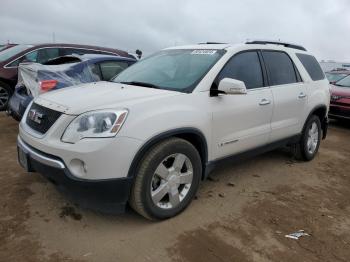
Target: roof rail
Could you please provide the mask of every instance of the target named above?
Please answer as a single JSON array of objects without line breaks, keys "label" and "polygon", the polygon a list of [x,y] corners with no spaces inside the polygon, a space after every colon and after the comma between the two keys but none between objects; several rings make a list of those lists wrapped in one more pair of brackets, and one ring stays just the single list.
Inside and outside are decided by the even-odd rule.
[{"label": "roof rail", "polygon": [[204,43],[199,43],[199,45],[200,45],[209,44],[207,45],[212,44],[226,44],[228,43],[216,42],[202,42]]},{"label": "roof rail", "polygon": [[248,44],[264,44],[262,45],[270,44],[281,45],[286,47],[300,50],[305,51],[307,51],[306,48],[305,48],[302,46],[290,43],[283,42],[277,41],[268,41],[260,40],[257,40],[253,41],[249,41],[245,43]]}]

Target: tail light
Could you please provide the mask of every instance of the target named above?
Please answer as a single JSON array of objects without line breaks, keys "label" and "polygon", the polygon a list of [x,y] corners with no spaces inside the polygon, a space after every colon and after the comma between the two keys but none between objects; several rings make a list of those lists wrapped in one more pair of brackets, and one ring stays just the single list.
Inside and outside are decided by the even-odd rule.
[{"label": "tail light", "polygon": [[58,82],[57,80],[43,80],[41,81],[40,82],[40,88],[42,93],[49,91],[56,87],[56,86]]}]

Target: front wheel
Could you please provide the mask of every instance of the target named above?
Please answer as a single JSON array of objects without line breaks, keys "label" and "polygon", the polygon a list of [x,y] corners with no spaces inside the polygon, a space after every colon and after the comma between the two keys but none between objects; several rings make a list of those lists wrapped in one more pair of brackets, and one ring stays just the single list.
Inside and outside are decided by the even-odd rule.
[{"label": "front wheel", "polygon": [[317,153],[319,148],[322,135],[321,123],[319,117],[312,115],[307,121],[302,134],[301,139],[299,143],[293,145],[292,148],[294,154],[296,158],[300,160],[309,161],[313,159]]},{"label": "front wheel", "polygon": [[156,145],[148,151],[140,163],[132,190],[130,200],[130,205],[136,212],[149,219],[164,219],[172,217],[183,211],[188,205],[194,197],[200,182],[202,171],[202,167],[200,155],[196,149],[192,144],[185,140],[177,138],[171,138]]},{"label": "front wheel", "polygon": [[0,82],[0,111],[3,111],[7,109],[9,100],[12,94],[12,91],[10,87],[4,83]]}]

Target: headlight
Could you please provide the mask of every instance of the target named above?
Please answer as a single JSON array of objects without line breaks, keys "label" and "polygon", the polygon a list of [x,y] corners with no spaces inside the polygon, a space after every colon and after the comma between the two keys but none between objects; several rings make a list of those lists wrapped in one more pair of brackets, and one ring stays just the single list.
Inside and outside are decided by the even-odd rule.
[{"label": "headlight", "polygon": [[63,142],[71,143],[75,143],[84,138],[99,138],[114,137],[118,132],[122,126],[127,116],[128,112],[127,110],[119,110],[115,111],[111,110],[102,110],[100,111],[93,111],[85,113],[80,115],[72,121],[66,129],[62,137]]}]

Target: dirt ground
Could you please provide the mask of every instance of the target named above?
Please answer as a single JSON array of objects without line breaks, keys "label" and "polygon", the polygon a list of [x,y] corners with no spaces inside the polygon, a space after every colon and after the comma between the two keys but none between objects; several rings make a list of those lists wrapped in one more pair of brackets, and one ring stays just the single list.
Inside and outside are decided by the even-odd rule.
[{"label": "dirt ground", "polygon": [[[1,113],[0,118],[0,261],[176,261],[239,261],[350,261],[350,174],[349,170],[350,150],[350,125],[335,123],[331,125],[328,138],[322,142],[319,154],[312,162],[295,162],[285,150],[271,152],[239,164],[228,164],[215,170],[209,179],[203,182],[196,198],[185,212],[174,218],[163,222],[149,222],[129,209],[124,215],[109,216],[82,209],[69,202],[48,182],[37,174],[27,174],[18,166],[16,158],[16,149],[17,123]],[[310,235],[297,240],[286,238],[285,235],[302,229]]]}]

